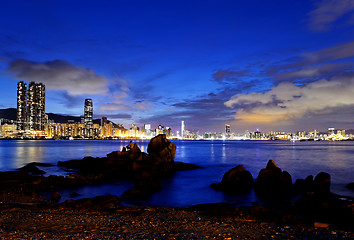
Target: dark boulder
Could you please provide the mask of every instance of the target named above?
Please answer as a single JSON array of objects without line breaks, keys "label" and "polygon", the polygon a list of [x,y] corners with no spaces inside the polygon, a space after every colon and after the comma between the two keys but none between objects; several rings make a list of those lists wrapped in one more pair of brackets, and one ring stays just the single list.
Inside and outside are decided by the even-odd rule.
[{"label": "dark boulder", "polygon": [[253,186],[254,182],[253,178],[250,172],[246,170],[246,168],[242,165],[238,165],[225,173],[222,179],[221,183],[213,184],[212,183],[211,187],[217,190],[223,190],[227,192],[237,193],[240,192],[245,192],[251,190]]},{"label": "dark boulder", "polygon": [[318,193],[319,194],[329,194],[330,192],[330,185],[331,179],[329,174],[324,172],[319,172],[321,173],[317,174],[313,182],[314,192]]},{"label": "dark boulder", "polygon": [[147,151],[151,158],[154,159],[154,163],[156,164],[165,163],[173,163],[174,161],[176,149],[176,145],[171,142],[167,139],[165,134],[161,134],[151,139],[148,145]]},{"label": "dark boulder", "polygon": [[146,171],[142,171],[142,172],[136,174],[134,182],[134,189],[136,189],[144,191],[150,193],[156,192],[161,190],[162,188],[162,186],[160,180],[155,176]]},{"label": "dark boulder", "polygon": [[286,197],[290,196],[292,189],[292,180],[291,176],[287,171],[283,171],[277,166],[273,160],[269,160],[266,168],[261,170],[255,182],[254,188],[256,193],[264,197],[269,198],[273,198]]},{"label": "dark boulder", "polygon": [[75,198],[81,196],[82,196],[82,195],[76,192],[74,192],[70,194],[71,199],[72,198]]},{"label": "dark boulder", "polygon": [[39,169],[36,165],[36,163],[30,163],[26,165],[25,166],[18,169],[18,170],[29,173],[36,175],[40,175],[45,174],[45,171]]},{"label": "dark boulder", "polygon": [[94,173],[102,171],[104,164],[107,159],[108,158],[99,158],[97,157],[95,158],[88,156],[86,157],[85,157],[81,160],[72,160],[61,162],[60,160],[57,164],[58,166],[67,168],[68,169],[75,169],[81,171],[79,172],[88,173]]},{"label": "dark boulder", "polygon": [[310,175],[304,179],[298,179],[295,181],[294,188],[296,194],[299,194],[308,192],[312,192],[314,191],[313,178],[313,177],[314,176]]},{"label": "dark boulder", "polygon": [[350,183],[345,186],[349,189],[354,190],[354,182]]},{"label": "dark boulder", "polygon": [[57,192],[53,192],[51,195],[51,202],[58,203],[61,198],[61,195]]},{"label": "dark boulder", "polygon": [[174,165],[174,171],[182,171],[191,170],[200,169],[203,168],[199,166],[194,164],[188,163],[179,162],[175,162]]},{"label": "dark boulder", "polygon": [[101,195],[103,196],[99,196],[92,198],[92,200],[93,208],[96,210],[113,210],[120,206],[121,200],[118,196],[112,195]]}]

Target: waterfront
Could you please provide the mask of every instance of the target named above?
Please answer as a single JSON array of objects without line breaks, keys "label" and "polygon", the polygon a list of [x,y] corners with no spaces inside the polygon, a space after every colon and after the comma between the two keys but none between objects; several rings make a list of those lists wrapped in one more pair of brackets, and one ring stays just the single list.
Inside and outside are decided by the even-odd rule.
[{"label": "waterfront", "polygon": [[[330,142],[326,141],[310,142],[266,141],[174,141],[177,147],[175,160],[189,163],[193,163],[203,167],[203,169],[181,172],[176,173],[172,178],[166,179],[163,183],[163,190],[144,200],[128,204],[135,204],[169,206],[187,206],[198,203],[221,202],[225,201],[247,203],[260,200],[252,192],[244,195],[232,196],[210,189],[209,185],[214,182],[219,182],[226,171],[237,165],[242,164],[250,171],[255,179],[261,169],[264,168],[269,159],[273,159],[279,167],[291,173],[294,183],[297,178],[304,178],[309,175],[315,175],[322,171],[330,173],[332,181],[331,191],[335,193],[354,197],[354,192],[345,188],[346,183],[354,182],[352,174],[354,163],[352,158],[354,151],[354,142]],[[116,140],[99,140],[85,141],[81,140],[67,141],[56,141],[52,140],[40,141],[8,140],[10,141],[0,141],[0,167],[2,171],[16,169],[30,162],[41,162],[55,164],[59,161],[83,158],[85,156],[102,157],[113,151],[119,150],[130,142],[126,140],[122,141]],[[81,193],[83,198],[108,193],[115,194],[119,196],[133,184],[129,182],[121,182],[98,186],[89,186],[77,189],[61,191],[64,200],[74,191]],[[49,174],[67,174],[64,170],[57,167],[41,168]],[[136,141],[143,152],[147,150],[148,141]]]}]

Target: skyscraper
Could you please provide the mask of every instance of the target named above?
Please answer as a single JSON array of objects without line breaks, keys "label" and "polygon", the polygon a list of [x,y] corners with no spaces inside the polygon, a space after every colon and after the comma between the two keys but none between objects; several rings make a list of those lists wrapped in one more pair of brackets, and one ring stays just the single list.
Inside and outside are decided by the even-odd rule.
[{"label": "skyscraper", "polygon": [[31,82],[27,88],[27,84],[21,81],[17,86],[17,130],[44,130],[44,125],[46,120],[45,113],[45,88],[44,84],[40,83]]},{"label": "skyscraper", "polygon": [[93,104],[92,99],[85,99],[84,112],[84,121],[85,125],[92,125],[93,123]]},{"label": "skyscraper", "polygon": [[31,82],[28,87],[27,96],[27,120],[28,124],[27,128],[30,130],[44,130],[45,118],[45,86],[41,83],[39,83]]},{"label": "skyscraper", "polygon": [[27,88],[27,84],[22,81],[19,81],[17,85],[17,130],[25,130],[26,122],[26,104]]},{"label": "skyscraper", "polygon": [[108,121],[106,116],[101,116],[101,124],[102,128],[105,124],[108,124]]},{"label": "skyscraper", "polygon": [[184,121],[181,121],[181,137],[184,138],[184,136],[185,126]]},{"label": "skyscraper", "polygon": [[231,132],[231,128],[230,125],[226,124],[225,127],[225,132],[227,136],[230,136]]}]

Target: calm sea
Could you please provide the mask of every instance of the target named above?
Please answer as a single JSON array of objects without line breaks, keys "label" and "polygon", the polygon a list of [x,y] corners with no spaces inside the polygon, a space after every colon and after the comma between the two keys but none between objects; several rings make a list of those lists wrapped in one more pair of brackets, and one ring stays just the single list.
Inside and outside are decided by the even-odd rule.
[{"label": "calm sea", "polygon": [[[354,142],[331,142],[327,141],[305,142],[271,141],[174,141],[177,147],[175,160],[194,164],[204,167],[197,170],[178,172],[172,177],[163,181],[163,190],[146,199],[135,202],[128,202],[124,204],[163,206],[189,206],[193,204],[216,202],[239,202],[247,204],[253,201],[259,201],[253,192],[245,194],[232,196],[214,190],[209,187],[211,183],[220,182],[224,172],[242,163],[250,172],[256,178],[260,170],[265,167],[269,159],[273,159],[279,167],[291,173],[294,183],[297,178],[304,178],[310,175],[315,175],[322,171],[330,173],[332,182],[331,191],[338,194],[354,197],[354,191],[346,189],[345,185],[354,181]],[[110,140],[89,140],[83,141],[79,140],[69,141],[62,140],[58,141],[52,140],[39,141],[23,140],[0,141],[0,171],[11,170],[21,167],[30,162],[39,162],[55,164],[59,161],[81,159],[85,156],[102,157],[113,151],[121,150],[130,141]],[[61,191],[62,200],[68,199],[70,194],[75,191],[85,197],[91,197],[103,194],[114,194],[120,196],[124,191],[133,186],[131,182],[122,181],[117,183],[97,186],[90,186]],[[66,175],[65,170],[56,167],[41,167],[48,175],[53,174]],[[146,152],[149,141],[141,141],[136,141],[142,151]]]}]

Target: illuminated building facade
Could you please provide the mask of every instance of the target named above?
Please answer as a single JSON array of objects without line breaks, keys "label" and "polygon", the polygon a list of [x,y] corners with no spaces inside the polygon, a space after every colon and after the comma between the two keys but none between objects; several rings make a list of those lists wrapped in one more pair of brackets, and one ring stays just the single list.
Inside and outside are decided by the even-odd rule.
[{"label": "illuminated building facade", "polygon": [[101,119],[101,127],[102,127],[106,124],[108,124],[108,121],[106,116],[102,116]]},{"label": "illuminated building facade", "polygon": [[185,130],[185,125],[184,121],[181,121],[181,137],[184,138]]},{"label": "illuminated building facade", "polygon": [[26,124],[26,107],[27,91],[27,84],[22,81],[20,81],[17,85],[17,130],[25,130]]},{"label": "illuminated building facade", "polygon": [[21,81],[17,85],[17,130],[44,130],[44,124],[46,123],[45,104],[45,88],[44,84],[32,82],[28,85],[28,90],[27,88],[27,84]]},{"label": "illuminated building facade", "polygon": [[84,124],[87,125],[93,125],[93,104],[92,99],[85,99],[84,110]]},{"label": "illuminated building facade", "polygon": [[230,125],[226,124],[225,127],[225,131],[227,139],[228,138],[231,136],[231,129]]},{"label": "illuminated building facade", "polygon": [[44,84],[40,83],[31,82],[28,87],[27,96],[27,129],[30,130],[44,130],[45,119],[45,88]]}]

